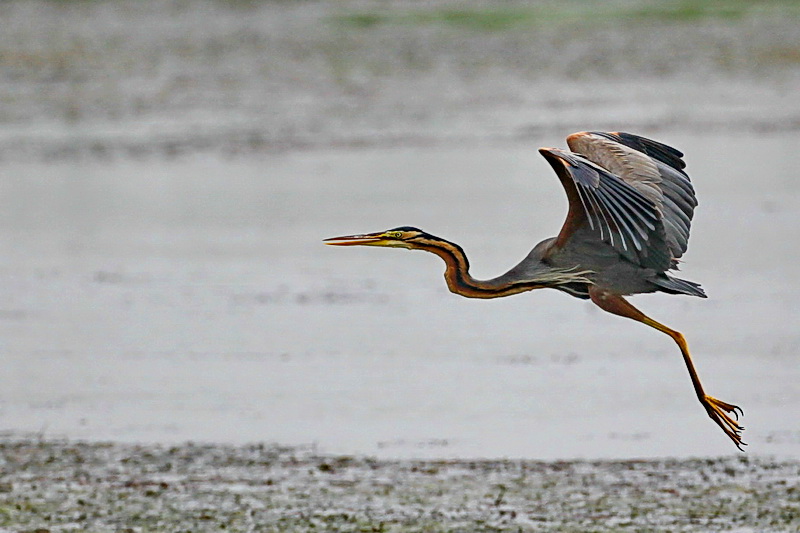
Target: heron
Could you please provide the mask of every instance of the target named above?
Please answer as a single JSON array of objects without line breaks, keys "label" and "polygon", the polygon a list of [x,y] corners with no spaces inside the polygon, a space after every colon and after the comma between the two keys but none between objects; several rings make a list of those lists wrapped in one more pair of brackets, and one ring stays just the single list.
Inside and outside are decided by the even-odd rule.
[{"label": "heron", "polygon": [[650,318],[626,300],[627,295],[658,292],[707,298],[699,284],[673,276],[670,271],[678,270],[679,261],[687,248],[691,223],[697,202],[681,151],[655,140],[624,132],[583,131],[567,136],[568,149],[540,148],[539,152],[553,168],[567,196],[568,204],[566,219],[557,236],[542,240],[519,264],[494,279],[478,280],[469,275],[470,265],[461,246],[412,226],[403,226],[380,232],[351,235],[325,239],[325,244],[341,246],[363,245],[421,250],[440,256],[446,264],[444,277],[450,291],[463,297],[487,299],[503,297],[543,288],[553,288],[580,299],[589,300],[606,312],[638,321],[667,335],[678,345],[698,399],[708,415],[742,451],[741,408],[706,394],[692,359],[684,334]]}]

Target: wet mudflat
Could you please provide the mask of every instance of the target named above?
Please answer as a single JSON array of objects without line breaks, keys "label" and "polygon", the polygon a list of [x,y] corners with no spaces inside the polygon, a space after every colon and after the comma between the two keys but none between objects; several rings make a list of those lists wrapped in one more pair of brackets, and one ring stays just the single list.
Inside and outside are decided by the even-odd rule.
[{"label": "wet mudflat", "polygon": [[320,456],[311,449],[261,445],[239,447],[218,445],[147,446],[75,443],[33,440],[0,442],[4,476],[0,488],[0,527],[13,531],[413,531],[423,532],[536,531],[795,531],[800,524],[800,493],[796,484],[800,471],[798,464],[751,458],[627,461],[433,460],[382,461],[354,456]]},{"label": "wet mudflat", "polygon": [[[679,354],[670,339],[637,324],[600,313],[589,304],[549,290],[489,302],[455,298],[444,286],[439,258],[407,251],[324,247],[320,238],[413,223],[461,243],[470,255],[476,277],[489,277],[516,263],[535,241],[557,232],[565,209],[562,190],[542,160],[525,145],[480,150],[401,148],[343,154],[337,151],[289,156],[260,163],[203,156],[195,160],[109,165],[93,163],[5,164],[12,176],[31,176],[11,183],[13,229],[6,229],[2,287],[4,356],[2,421],[5,428],[71,438],[175,443],[190,440],[243,443],[268,439],[287,444],[317,443],[322,451],[397,457],[457,457],[614,458],[717,455],[736,451],[697,405]],[[799,167],[798,154],[779,136],[761,134],[728,141],[726,155],[692,161],[702,199],[683,275],[706,286],[709,300],[650,295],[635,298],[637,305],[685,333],[710,392],[744,407],[749,453],[800,457],[800,435],[793,414],[800,409],[796,283],[791,282],[796,251],[784,241],[800,239],[794,220],[800,206],[790,169]],[[746,155],[752,146],[781,158],[785,168],[752,180],[760,164]],[[675,144],[718,155],[716,137],[672,133]],[[351,191],[370,191],[377,178],[395,184],[396,191],[340,195],[344,175]],[[450,193],[456,182],[471,184],[469,190]],[[81,198],[70,200],[76,185],[84,191]],[[271,163],[270,179],[264,178],[262,164]],[[493,171],[503,177],[488,183],[485,176]]]},{"label": "wet mudflat", "polygon": [[[543,530],[630,529],[783,531],[797,528],[800,390],[800,285],[797,280],[800,198],[800,26],[794,2],[732,3],[611,3],[590,13],[582,2],[475,4],[456,10],[446,3],[298,2],[44,2],[20,0],[0,4],[0,363],[0,426],[6,432],[0,459],[0,523],[3,528],[69,530],[268,530]],[[747,455],[736,451],[698,406],[676,347],[663,335],[550,290],[494,301],[469,301],[446,292],[438,258],[392,250],[326,248],[322,238],[411,224],[462,244],[477,278],[492,277],[518,262],[537,241],[557,233],[567,208],[562,189],[535,147],[562,146],[567,133],[585,129],[626,130],[651,136],[683,149],[700,202],[681,275],[705,286],[709,300],[652,295],[634,298],[637,307],[686,334],[708,392],[745,408]]]}]

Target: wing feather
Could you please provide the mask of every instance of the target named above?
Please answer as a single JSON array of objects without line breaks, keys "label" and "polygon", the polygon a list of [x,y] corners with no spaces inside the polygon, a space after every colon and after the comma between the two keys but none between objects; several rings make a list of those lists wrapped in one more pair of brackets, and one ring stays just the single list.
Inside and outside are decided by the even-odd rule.
[{"label": "wing feather", "polygon": [[643,220],[651,230],[655,229],[655,225],[658,221],[658,216],[651,208],[652,206],[643,195],[636,194],[636,191],[628,185],[617,178],[609,180],[609,185],[616,191],[620,198],[630,201],[630,208],[639,211]]},{"label": "wing feather", "polygon": [[[570,210],[564,226],[555,241],[557,245],[563,245],[582,223],[587,223],[589,227],[598,231],[600,239],[614,247],[622,255],[631,261],[656,270],[665,270],[669,268],[671,258],[666,251],[665,237],[658,206],[641,191],[633,187],[618,176],[597,164],[576,153],[552,148],[543,148],[539,151],[550,163],[560,178],[570,200]],[[665,249],[659,251],[658,246]]]},{"label": "wing feather", "polygon": [[639,227],[636,223],[616,199],[613,195],[602,189],[598,189],[596,193],[610,213],[618,228],[622,246],[627,252],[626,236],[631,240],[634,247],[638,250],[642,251],[642,245],[638,238]]},{"label": "wing feather", "polygon": [[614,236],[607,212],[603,207],[593,190],[584,187],[578,186],[579,193],[591,207],[587,212],[590,227],[594,228],[595,222],[600,232],[600,236],[602,240],[609,240],[614,245]]},{"label": "wing feather", "polygon": [[[663,238],[648,239],[647,254],[652,257],[669,257],[672,268],[687,249],[694,209],[697,205],[694,189],[688,176],[684,170],[686,165],[679,150],[654,140],[622,132],[579,132],[569,136],[567,140],[570,149],[618,178],[656,206],[655,227],[647,225],[652,232],[664,231]],[[667,248],[657,250],[660,245]]]},{"label": "wing feather", "polygon": [[614,206],[614,210],[618,218],[625,223],[637,249],[642,250],[642,242],[646,241],[648,235],[646,231],[642,228],[640,224],[643,220],[636,220],[630,215],[631,207],[622,197],[609,194],[604,191],[598,191],[604,198],[605,202]]},{"label": "wing feather", "polygon": [[686,165],[682,158],[684,154],[680,151],[672,147],[654,140],[631,134],[622,132],[592,132],[592,133],[606,138],[645,154],[659,161],[668,165],[678,171],[682,172]]},{"label": "wing feather", "polygon": [[661,186],[663,193],[673,198],[680,205],[685,206],[684,210],[691,211],[696,204],[693,188],[690,186],[687,188],[670,180],[663,180]]}]

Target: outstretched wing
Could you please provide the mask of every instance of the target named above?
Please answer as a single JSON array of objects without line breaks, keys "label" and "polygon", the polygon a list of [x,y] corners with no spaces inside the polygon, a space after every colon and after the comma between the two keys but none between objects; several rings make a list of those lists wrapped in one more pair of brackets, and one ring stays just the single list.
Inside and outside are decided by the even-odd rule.
[{"label": "outstretched wing", "polygon": [[671,267],[672,260],[666,242],[666,236],[660,213],[656,203],[624,180],[620,176],[576,153],[553,148],[540,148],[540,152],[555,170],[568,196],[569,210],[566,221],[555,241],[556,246],[563,246],[577,229],[587,224],[598,232],[601,240],[611,245],[630,261],[645,267],[663,271]]},{"label": "outstretched wing", "polygon": [[686,175],[683,171],[686,165],[682,158],[684,154],[680,151],[672,147],[651,139],[623,132],[579,132],[568,137],[567,142],[577,143],[575,149],[570,145],[573,150],[580,152],[579,145],[584,141],[590,141],[592,136],[599,136],[624,145],[647,155],[663,163],[664,163]]},{"label": "outstretched wing", "polygon": [[625,182],[655,204],[664,230],[669,255],[674,259],[680,258],[687,249],[692,219],[697,202],[692,184],[684,169],[686,165],[682,159],[683,154],[674,148],[650,139],[622,132],[581,132],[568,136],[567,142],[571,150],[618,176]]}]

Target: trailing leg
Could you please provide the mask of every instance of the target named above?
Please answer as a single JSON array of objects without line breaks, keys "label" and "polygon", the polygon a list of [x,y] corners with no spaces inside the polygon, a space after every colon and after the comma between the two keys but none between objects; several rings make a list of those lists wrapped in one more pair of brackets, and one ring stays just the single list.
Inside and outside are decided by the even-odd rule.
[{"label": "trailing leg", "polygon": [[648,317],[628,302],[620,295],[591,286],[589,290],[591,300],[605,311],[641,322],[668,335],[676,342],[680,349],[698,398],[710,417],[726,434],[741,451],[744,444],[741,434],[744,428],[736,422],[743,411],[738,406],[724,402],[713,397],[706,395],[692,360],[685,338],[681,333],[666,326]]}]

